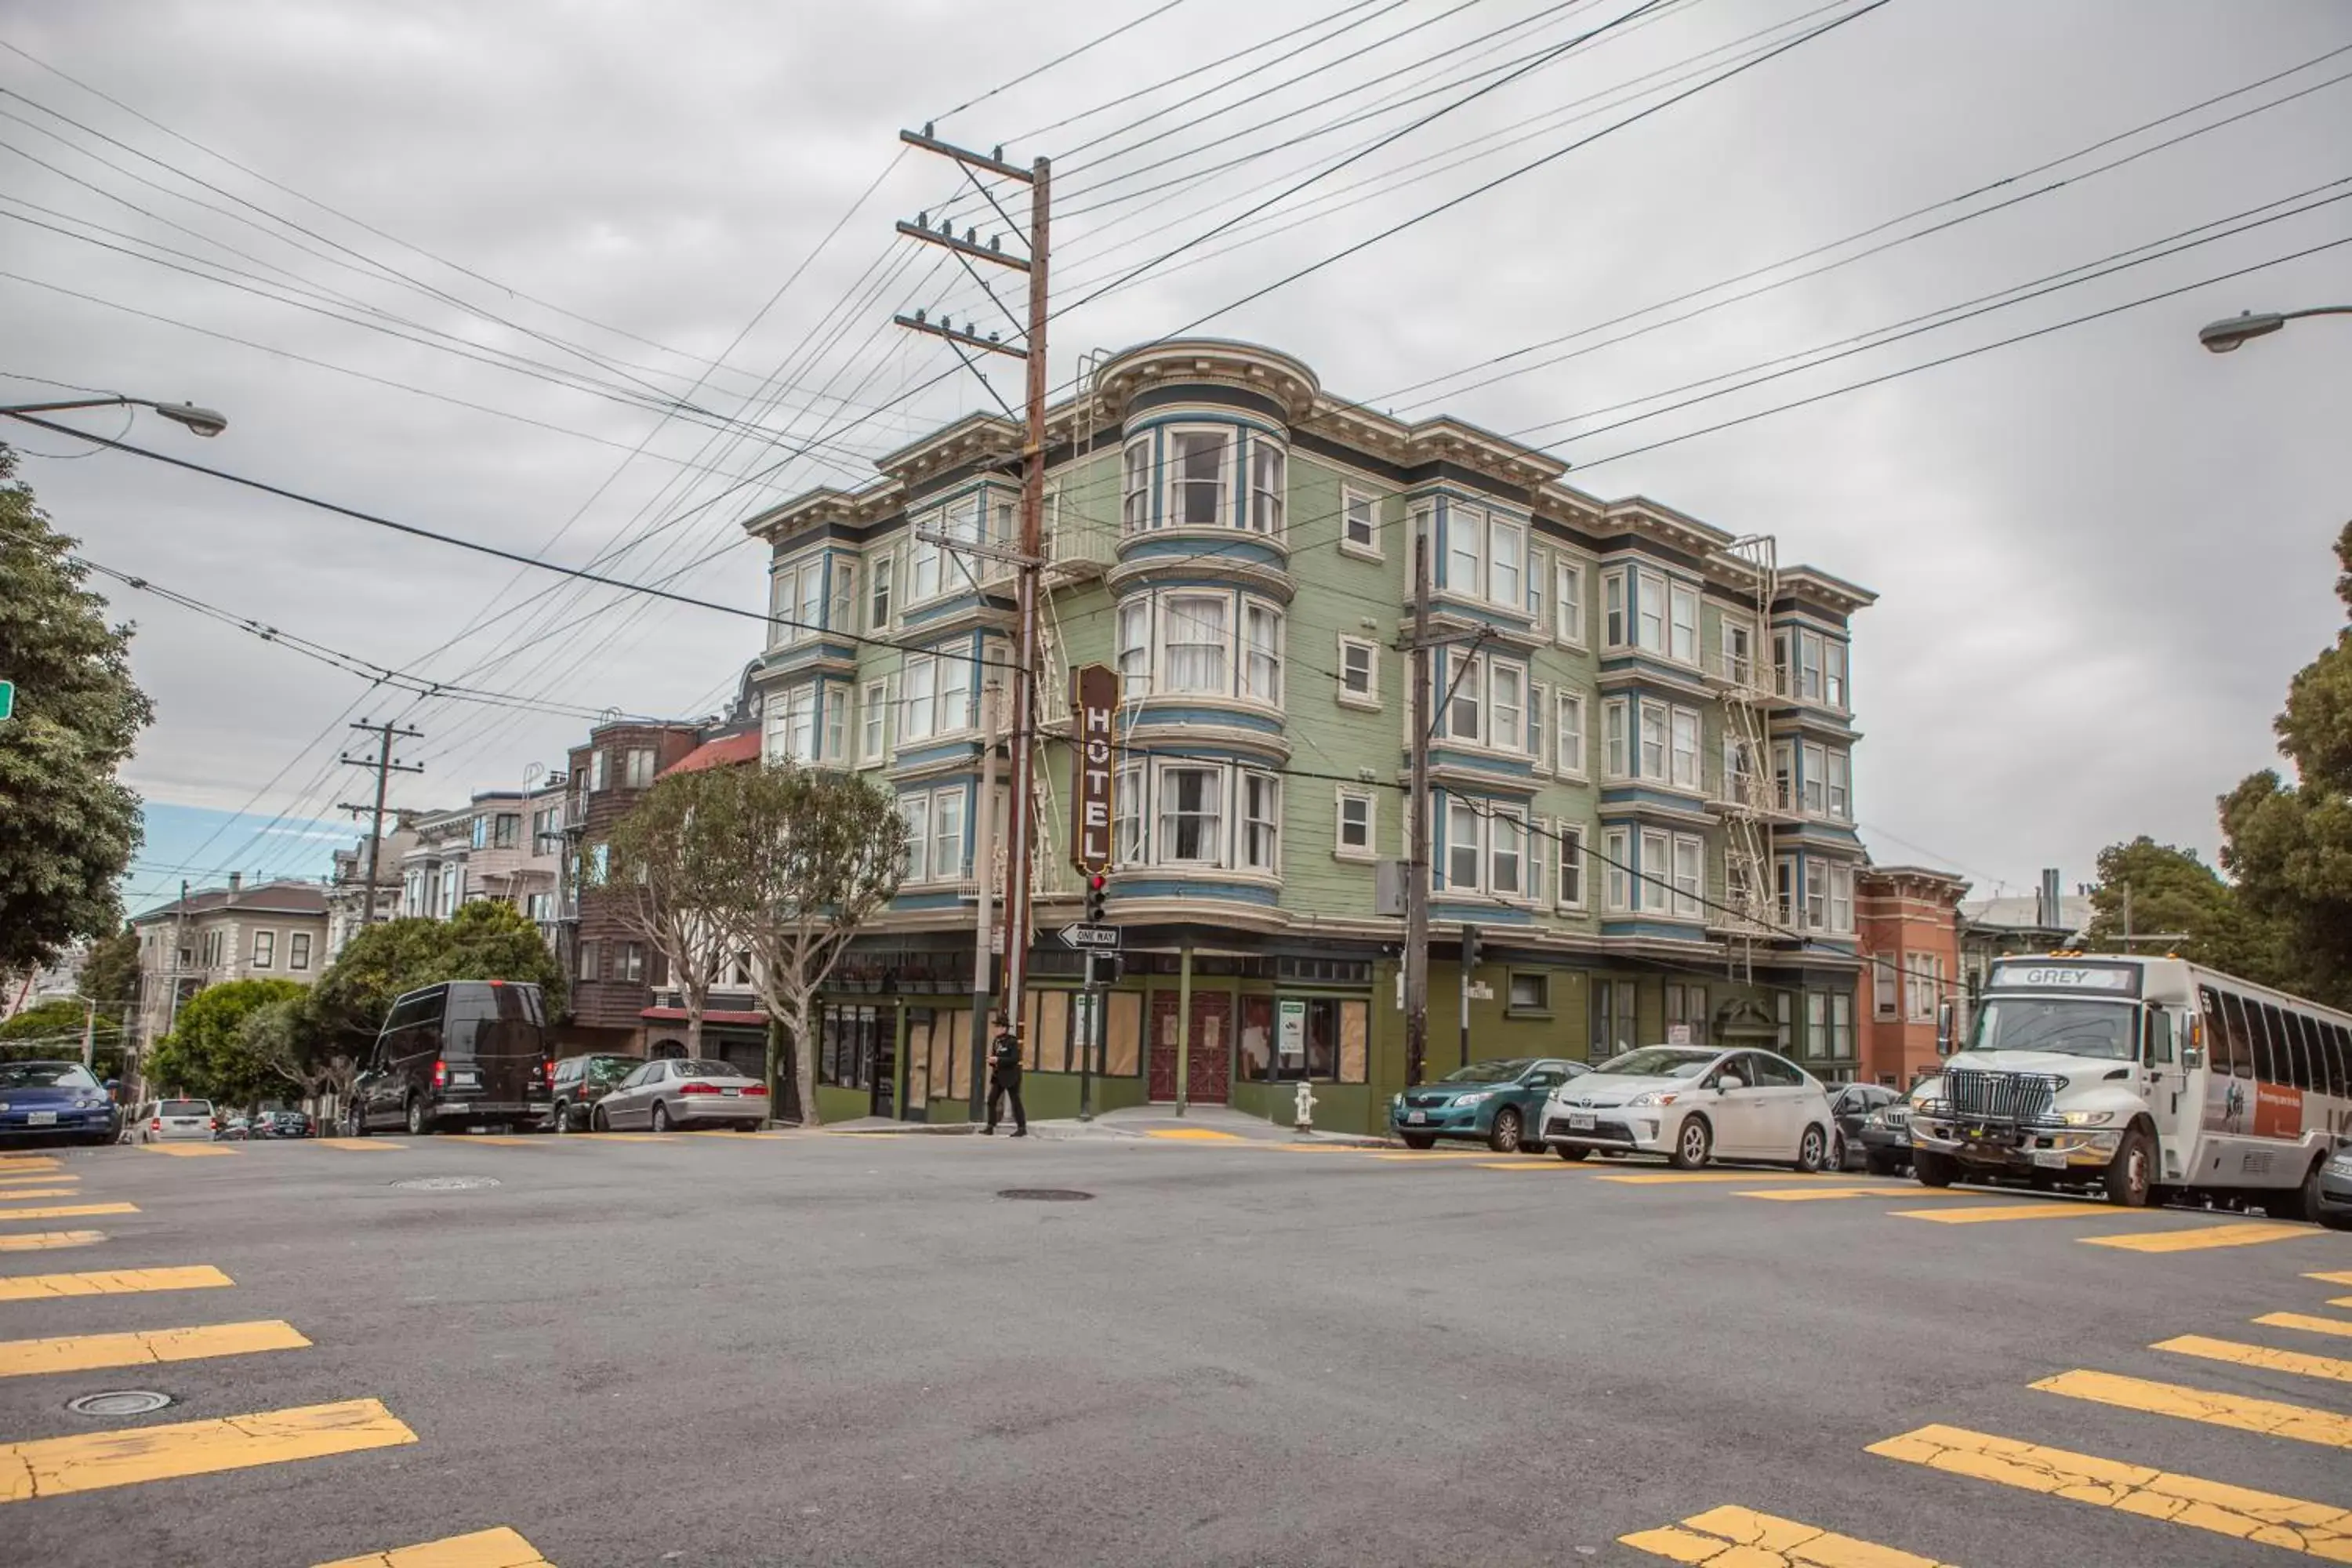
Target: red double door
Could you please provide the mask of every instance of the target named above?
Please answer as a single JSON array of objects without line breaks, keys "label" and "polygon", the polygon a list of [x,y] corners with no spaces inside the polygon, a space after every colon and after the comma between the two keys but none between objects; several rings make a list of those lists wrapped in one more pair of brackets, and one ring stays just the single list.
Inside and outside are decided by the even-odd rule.
[{"label": "red double door", "polygon": [[[1223,1103],[1228,1100],[1234,1030],[1233,998],[1226,993],[1195,991],[1191,999],[1191,1037],[1187,1064],[1186,1099],[1192,1102]],[[1150,1099],[1171,1102],[1177,1099],[1179,997],[1172,990],[1153,993],[1148,1072]]]}]

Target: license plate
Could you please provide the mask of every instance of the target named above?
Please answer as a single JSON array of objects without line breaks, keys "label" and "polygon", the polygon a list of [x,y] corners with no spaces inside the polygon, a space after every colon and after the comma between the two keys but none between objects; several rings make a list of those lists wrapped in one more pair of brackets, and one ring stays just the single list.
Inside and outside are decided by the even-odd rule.
[{"label": "license plate", "polygon": [[1590,1114],[1570,1113],[1567,1120],[1570,1131],[1591,1131],[1595,1125],[1595,1118]]},{"label": "license plate", "polygon": [[53,1111],[28,1111],[27,1116],[27,1125],[54,1125],[57,1121],[57,1113]]},{"label": "license plate", "polygon": [[1405,1119],[1409,1124],[1423,1124],[1427,1121],[1426,1112],[1420,1110],[1409,1110]]},{"label": "license plate", "polygon": [[2069,1164],[2066,1151],[2055,1150],[2037,1150],[2032,1152],[2032,1164],[2040,1168],[2064,1169]]},{"label": "license plate", "polygon": [[478,1073],[469,1070],[461,1070],[451,1073],[450,1078],[453,1084],[459,1087],[478,1087],[479,1082]]},{"label": "license plate", "polygon": [[741,1089],[735,1088],[722,1088],[721,1092],[723,1097],[740,1097]]}]

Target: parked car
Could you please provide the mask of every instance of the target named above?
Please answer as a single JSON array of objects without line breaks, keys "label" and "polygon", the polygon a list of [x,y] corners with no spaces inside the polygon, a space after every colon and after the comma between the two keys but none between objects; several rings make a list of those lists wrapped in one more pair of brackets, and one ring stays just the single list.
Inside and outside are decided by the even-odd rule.
[{"label": "parked car", "polygon": [[1831,1160],[1834,1130],[1825,1088],[1800,1067],[1771,1052],[1759,1049],[1659,1046],[1632,1050],[1550,1091],[1542,1112],[1542,1142],[1568,1161],[1580,1161],[1595,1150],[1662,1153],[1676,1169],[1696,1169],[1714,1158],[1791,1163],[1799,1171],[1819,1171]]},{"label": "parked car", "polygon": [[2328,1161],[2322,1166],[2312,1216],[2324,1226],[2338,1231],[2352,1231],[2352,1135],[2339,1136]]},{"label": "parked car", "polygon": [[1879,1109],[1865,1120],[1859,1138],[1865,1168],[1876,1175],[1895,1175],[1909,1169],[1912,1162],[1909,1120],[1918,1106],[1940,1093],[1940,1078],[1929,1078],[1914,1086],[1907,1095]]},{"label": "parked car", "polygon": [[180,1141],[209,1141],[219,1125],[210,1100],[178,1099],[150,1101],[140,1110],[136,1134],[142,1143]]},{"label": "parked car", "polygon": [[706,1059],[667,1058],[642,1063],[593,1105],[590,1114],[592,1131],[643,1128],[657,1132],[706,1121],[730,1124],[744,1130],[753,1130],[767,1119],[769,1105],[766,1085],[724,1062]]},{"label": "parked car", "polygon": [[366,1068],[355,1078],[346,1114],[346,1130],[357,1137],[385,1127],[404,1128],[410,1135],[424,1136],[447,1125],[491,1124],[510,1129],[538,1127],[548,1118],[554,1063],[547,1057],[543,1000],[538,985],[494,981],[453,981],[406,993],[393,1004]]},{"label": "parked car", "polygon": [[268,1140],[298,1139],[314,1136],[315,1129],[312,1120],[308,1114],[298,1110],[279,1110],[265,1113],[256,1121],[250,1133],[251,1137]]},{"label": "parked car", "polygon": [[1469,1064],[1432,1084],[1405,1090],[1391,1099],[1391,1130],[1410,1150],[1430,1150],[1441,1138],[1479,1140],[1496,1152],[1514,1152],[1536,1141],[1531,1132],[1548,1091],[1591,1068],[1585,1063],[1559,1058],[1515,1058]]},{"label": "parked car", "polygon": [[25,1138],[63,1138],[88,1143],[106,1143],[115,1137],[117,1110],[98,1080],[77,1061],[11,1061],[0,1063],[0,1140]]},{"label": "parked car", "polygon": [[251,1124],[249,1119],[242,1116],[234,1116],[216,1125],[213,1136],[215,1141],[247,1141],[250,1135]]},{"label": "parked car", "polygon": [[593,1106],[643,1064],[645,1058],[619,1054],[592,1054],[565,1058],[556,1062],[553,1074],[551,1121],[553,1131],[563,1134],[587,1128]]},{"label": "parked car", "polygon": [[1834,1164],[1841,1170],[1853,1170],[1864,1166],[1861,1132],[1869,1117],[1901,1097],[1898,1090],[1878,1084],[1853,1083],[1838,1086],[1832,1098],[1831,1110],[1836,1123]]}]

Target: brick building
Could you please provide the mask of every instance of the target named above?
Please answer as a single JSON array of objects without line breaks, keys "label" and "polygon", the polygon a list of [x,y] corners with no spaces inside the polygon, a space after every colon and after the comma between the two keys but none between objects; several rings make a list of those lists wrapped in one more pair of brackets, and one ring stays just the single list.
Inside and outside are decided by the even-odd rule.
[{"label": "brick building", "polygon": [[1861,1078],[1904,1089],[1938,1070],[1937,1004],[1956,994],[1959,972],[1959,904],[1969,884],[1951,874],[1916,866],[1864,868],[1856,879],[1856,920],[1859,948],[1865,962],[1866,995],[1862,999]]},{"label": "brick building", "polygon": [[582,847],[599,843],[659,775],[698,748],[703,728],[694,723],[622,722],[602,725],[569,754],[569,784],[561,812],[566,850],[559,860],[557,953],[566,973],[570,996],[568,1016],[557,1033],[563,1050],[646,1054],[645,1010],[650,1004],[657,962],[640,941],[628,932],[602,896],[580,889],[572,858]]}]

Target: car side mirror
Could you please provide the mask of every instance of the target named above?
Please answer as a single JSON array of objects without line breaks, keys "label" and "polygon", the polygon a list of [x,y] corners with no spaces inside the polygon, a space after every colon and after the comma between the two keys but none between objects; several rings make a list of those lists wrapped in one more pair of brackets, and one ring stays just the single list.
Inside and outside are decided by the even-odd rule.
[{"label": "car side mirror", "polygon": [[1717,1079],[1717,1087],[1719,1094],[1745,1087],[1745,1081],[1735,1075],[1726,1074]]},{"label": "car side mirror", "polygon": [[2183,1048],[2181,1054],[2182,1064],[2185,1068],[2193,1070],[2200,1067],[2203,1061],[2203,1054],[2200,1047],[2194,1046],[2188,1046]]}]

